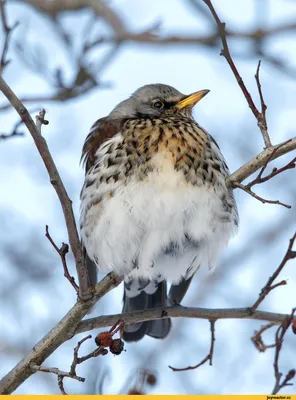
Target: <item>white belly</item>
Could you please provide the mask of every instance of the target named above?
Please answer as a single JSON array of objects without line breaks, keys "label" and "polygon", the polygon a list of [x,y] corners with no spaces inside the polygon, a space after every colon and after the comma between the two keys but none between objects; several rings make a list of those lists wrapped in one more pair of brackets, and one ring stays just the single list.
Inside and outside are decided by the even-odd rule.
[{"label": "white belly", "polygon": [[[217,257],[226,245],[236,228],[233,220],[233,216],[225,211],[219,195],[222,189],[220,186],[216,188],[203,186],[197,187],[185,182],[182,172],[177,172],[172,168],[167,168],[160,172],[156,171],[149,174],[147,180],[141,182],[132,180],[127,186],[116,185],[113,197],[103,202],[98,211],[94,208],[90,210],[91,229],[88,235],[82,229],[82,239],[89,255],[97,264],[101,271],[109,271],[141,278],[156,279],[160,276],[176,284],[185,275],[187,279],[201,266],[213,267]],[[184,237],[190,237],[196,245],[184,245]],[[110,185],[102,184],[100,189],[103,193],[110,189]],[[173,243],[174,251],[170,252]]]}]

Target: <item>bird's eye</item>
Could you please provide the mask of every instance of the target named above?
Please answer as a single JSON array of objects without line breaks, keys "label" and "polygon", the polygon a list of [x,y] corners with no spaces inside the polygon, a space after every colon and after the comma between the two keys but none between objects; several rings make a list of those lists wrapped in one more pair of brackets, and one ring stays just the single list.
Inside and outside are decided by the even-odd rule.
[{"label": "bird's eye", "polygon": [[153,107],[157,108],[158,109],[162,109],[164,106],[163,102],[159,101],[161,100],[157,100],[153,102]]}]

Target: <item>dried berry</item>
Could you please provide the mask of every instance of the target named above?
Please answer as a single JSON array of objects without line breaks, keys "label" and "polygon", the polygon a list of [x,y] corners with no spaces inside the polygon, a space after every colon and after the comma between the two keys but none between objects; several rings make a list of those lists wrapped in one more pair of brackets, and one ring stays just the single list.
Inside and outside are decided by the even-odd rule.
[{"label": "dried berry", "polygon": [[129,390],[128,395],[143,395],[144,393],[139,391],[138,389],[134,388],[133,388]]},{"label": "dried berry", "polygon": [[112,342],[112,335],[108,332],[101,332],[96,336],[95,341],[97,345],[97,346],[102,347],[107,347],[111,346]]},{"label": "dried berry", "polygon": [[155,385],[157,380],[155,375],[150,373],[147,373],[146,378],[147,385],[148,384],[152,386],[154,386]]},{"label": "dried berry", "polygon": [[286,378],[285,378],[287,381],[292,379],[294,378],[296,374],[296,370],[295,369],[291,369],[293,370],[290,370],[286,376]]},{"label": "dried berry", "polygon": [[121,353],[124,349],[124,344],[122,340],[120,339],[114,339],[111,344],[110,347],[110,352],[116,355],[122,354]]}]

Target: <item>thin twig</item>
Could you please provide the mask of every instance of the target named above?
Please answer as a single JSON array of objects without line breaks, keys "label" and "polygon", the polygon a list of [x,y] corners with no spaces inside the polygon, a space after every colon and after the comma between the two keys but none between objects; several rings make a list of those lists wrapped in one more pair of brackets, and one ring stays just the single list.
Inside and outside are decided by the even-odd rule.
[{"label": "thin twig", "polygon": [[58,246],[57,246],[49,233],[49,229],[47,225],[46,226],[46,231],[45,235],[56,251],[59,255],[61,259],[64,271],[64,275],[66,278],[71,284],[77,293],[79,292],[79,288],[75,281],[74,277],[70,275],[67,265],[66,258],[66,254],[68,253],[69,249],[69,248],[68,244],[62,243],[62,245],[59,249]]},{"label": "thin twig", "polygon": [[78,364],[80,364],[93,357],[96,357],[100,355],[106,355],[108,352],[108,350],[101,348],[97,348],[93,351],[85,356],[81,357],[78,356],[79,349],[84,342],[92,337],[90,334],[79,341],[77,345],[74,350],[73,360],[69,372],[62,371],[57,368],[51,368],[40,366],[33,364],[29,365],[34,372],[43,372],[56,374],[58,377],[58,385],[60,390],[62,394],[66,394],[63,383],[64,378],[69,378],[74,379],[80,382],[85,382],[85,378],[78,376],[76,372],[76,368]]},{"label": "thin twig", "polygon": [[246,188],[250,189],[253,185],[264,183],[272,178],[277,175],[289,169],[291,169],[295,168],[296,157],[283,167],[279,169],[275,168],[273,169],[271,173],[264,177],[262,177],[262,176],[266,169],[270,161],[273,160],[276,154],[281,148],[282,147],[289,143],[290,143],[291,139],[288,140],[278,145],[274,146],[273,147],[271,152],[269,156],[266,160],[259,173],[255,179],[250,182],[246,185]]},{"label": "thin twig", "polygon": [[247,188],[247,186],[240,183],[236,183],[235,186],[241,189],[264,204],[266,204],[264,203],[280,205],[289,209],[291,208],[291,205],[286,204],[281,202],[278,200],[270,200],[263,198],[259,196],[251,190],[252,189]]},{"label": "thin twig", "polygon": [[290,239],[288,248],[284,256],[282,261],[278,267],[272,275],[268,280],[266,284],[262,289],[257,300],[256,301],[250,309],[250,312],[253,313],[263,301],[268,294],[274,289],[279,286],[284,285],[286,285],[286,281],[284,280],[276,284],[273,284],[275,280],[283,269],[288,261],[292,259],[296,258],[296,251],[292,250],[294,243],[296,239],[296,232],[291,239]]},{"label": "thin twig", "polygon": [[[0,140],[2,139],[4,140],[9,139],[16,136],[24,136],[24,133],[18,131],[19,127],[25,122],[21,119],[18,121],[17,121],[13,127],[13,128],[11,133],[7,134],[6,133],[0,134]],[[33,109],[28,112],[30,113],[37,111],[35,110],[37,109]]]},{"label": "thin twig", "polygon": [[16,136],[24,136],[24,133],[22,132],[18,132],[14,130],[11,133],[7,134],[0,134],[0,140],[6,140],[12,138]]},{"label": "thin twig", "polygon": [[267,167],[268,163],[274,158],[276,154],[283,146],[287,145],[292,141],[290,139],[276,146],[270,147],[272,150],[268,157],[266,159],[263,165],[256,178],[251,181],[246,185],[244,185],[236,181],[233,185],[241,189],[263,203],[274,204],[278,204],[290,209],[291,206],[281,202],[278,200],[268,200],[261,197],[256,194],[252,189],[253,185],[261,184],[269,180],[275,176],[285,171],[290,169],[294,169],[296,165],[296,156],[287,164],[283,167],[278,169],[274,168],[271,173],[262,178],[262,176]]},{"label": "thin twig", "polygon": [[89,335],[85,337],[78,342],[76,347],[74,348],[73,361],[70,368],[70,373],[73,375],[77,374],[76,373],[76,365],[77,367],[79,357],[78,356],[78,352],[81,346],[84,342],[92,337],[93,336]]},{"label": "thin twig", "polygon": [[183,368],[177,368],[170,366],[168,367],[171,369],[175,372],[185,371],[189,370],[193,370],[198,368],[204,364],[208,361],[209,361],[209,365],[212,366],[212,363],[214,351],[215,333],[215,320],[211,320],[213,321],[210,321],[211,340],[210,349],[208,355],[200,362],[197,365],[185,367]]},{"label": "thin twig", "polygon": [[293,384],[289,382],[295,377],[296,373],[295,369],[291,369],[286,375],[282,382],[281,379],[283,374],[279,371],[279,358],[284,338],[286,333],[294,319],[294,315],[296,310],[296,308],[292,310],[290,315],[286,317],[282,324],[278,328],[275,337],[276,347],[274,360],[273,367],[274,365],[275,383],[272,393],[273,395],[278,393],[283,387],[288,386],[292,386]]},{"label": "thin twig", "polygon": [[91,288],[89,287],[88,274],[77,230],[71,201],[67,193],[57,169],[48,148],[46,141],[35,124],[27,110],[0,75],[0,89],[18,113],[24,122],[33,138],[36,146],[47,170],[51,182],[55,189],[60,201],[63,211],[68,233],[70,246],[75,259],[77,272],[79,281],[79,297],[83,300],[89,299],[92,295]]},{"label": "thin twig", "polygon": [[275,326],[277,326],[273,323],[268,323],[270,324],[263,325],[259,330],[254,332],[254,334],[251,338],[251,340],[259,352],[265,352],[266,349],[272,348],[276,346],[276,343],[269,345],[265,345],[264,341],[263,343],[262,335],[265,331]]},{"label": "thin twig", "polygon": [[17,22],[11,27],[8,26],[6,13],[5,6],[5,0],[0,0],[0,12],[4,34],[5,38],[0,60],[0,75],[2,75],[5,67],[9,64],[10,61],[6,59],[7,54],[9,46],[9,42],[12,31],[18,26],[19,22]]},{"label": "thin twig", "polygon": [[242,78],[239,73],[237,68],[231,56],[227,40],[226,33],[226,24],[221,21],[211,1],[212,0],[203,0],[209,9],[213,16],[216,22],[218,30],[219,36],[220,36],[223,48],[222,49],[220,55],[224,56],[230,67],[235,77],[237,82],[240,87],[249,106],[253,114],[257,120],[258,126],[261,132],[266,148],[268,148],[272,146],[268,133],[266,118],[266,106],[264,102],[263,97],[259,76],[260,62],[259,62],[256,73],[255,77],[260,98],[262,109],[260,113],[253,100],[251,95],[246,87]]},{"label": "thin twig", "polygon": [[65,391],[63,383],[63,377],[59,376],[58,377],[58,386],[60,390],[63,395],[67,395],[67,393]]},{"label": "thin twig", "polygon": [[259,176],[254,180],[245,186],[249,187],[258,184],[263,183],[269,180],[275,176],[285,171],[290,169],[294,169],[296,166],[296,157],[294,157],[291,161],[284,166],[280,168],[274,168],[271,173],[262,178],[263,177]]},{"label": "thin twig", "polygon": [[259,74],[260,70],[261,62],[261,60],[259,60],[255,76],[256,81],[260,99],[261,107],[261,111],[257,117],[258,125],[263,137],[266,149],[267,148],[272,146],[272,144],[268,133],[268,129],[266,117],[266,113],[267,107],[264,100],[262,90]]},{"label": "thin twig", "polygon": [[268,181],[275,176],[280,174],[285,171],[289,169],[293,169],[296,167],[295,162],[296,164],[296,157],[295,157],[287,164],[280,168],[273,168],[272,172],[269,174],[263,177],[262,176],[268,164],[272,159],[276,153],[280,148],[282,146],[283,146],[291,141],[287,139],[287,141],[277,146],[275,146],[270,156],[266,161],[260,171],[257,177],[247,184],[246,186],[249,190],[252,186],[257,185]]},{"label": "thin twig", "polygon": [[93,357],[97,357],[99,355],[104,355],[108,353],[107,349],[99,348],[95,349],[95,350],[87,355],[82,357],[78,357],[78,352],[81,346],[84,342],[92,337],[90,334],[79,341],[77,345],[74,349],[73,361],[70,368],[69,372],[62,371],[57,368],[51,368],[35,365],[37,364],[31,364],[31,369],[35,372],[39,371],[42,372],[57,374],[58,378],[58,385],[61,392],[65,395],[67,394],[65,391],[63,383],[64,378],[69,378],[74,379],[80,382],[85,382],[85,378],[81,377],[77,375],[76,370],[77,365]]},{"label": "thin twig", "polygon": [[254,103],[252,98],[245,85],[232,59],[229,49],[226,37],[226,33],[225,28],[226,24],[220,20],[212,4],[211,0],[203,0],[210,10],[216,22],[218,29],[219,35],[221,39],[223,48],[222,49],[220,55],[224,56],[228,63],[247,101],[249,106],[253,113],[258,120],[259,112]]},{"label": "thin twig", "polygon": [[85,301],[78,300],[68,313],[58,322],[56,326],[52,329],[34,346],[32,351],[27,355],[10,371],[0,381],[0,394],[10,394],[35,372],[30,367],[31,364],[41,365],[61,344],[73,337],[77,326],[90,309],[107,293],[112,289],[116,287],[122,282],[123,278],[110,273],[96,285],[93,288],[93,297]]},{"label": "thin twig", "polygon": [[67,377],[74,379],[78,381],[83,382],[85,381],[85,378],[78,376],[75,374],[71,374],[71,373],[60,370],[58,368],[52,367],[52,368],[35,365],[31,365],[31,368],[35,370],[37,373],[37,371],[40,372],[52,373],[62,377],[62,378]]},{"label": "thin twig", "polygon": [[[280,144],[264,150],[258,154],[241,167],[227,178],[227,186],[234,188],[236,187],[236,183],[240,183],[264,166],[267,161],[275,160],[283,155],[288,153],[296,149],[296,137],[284,142]],[[274,152],[274,148],[278,148],[275,154]],[[270,157],[272,153],[272,159]]]}]

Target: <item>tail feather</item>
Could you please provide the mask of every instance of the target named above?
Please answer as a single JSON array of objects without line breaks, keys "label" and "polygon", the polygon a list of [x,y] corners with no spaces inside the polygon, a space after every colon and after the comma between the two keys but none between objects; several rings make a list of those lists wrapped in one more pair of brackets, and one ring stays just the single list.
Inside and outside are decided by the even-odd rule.
[{"label": "tail feather", "polygon": [[[147,322],[143,322],[125,326],[124,328],[123,339],[128,342],[137,341],[143,338],[148,331],[150,327],[150,321],[145,321]],[[145,292],[141,292],[138,296],[134,297],[130,297],[126,296],[125,289],[124,290],[124,304],[122,312],[129,312],[143,310],[147,309],[149,304],[148,296]]]},{"label": "tail feather", "polygon": [[193,277],[192,275],[190,278],[186,280],[183,277],[182,279],[179,283],[175,285],[171,285],[171,287],[169,293],[169,299],[172,304],[177,304],[179,305],[183,299],[189,287]]},{"label": "tail feather", "polygon": [[85,247],[84,250],[84,254],[86,265],[88,272],[89,285],[95,285],[97,282],[97,272],[98,270],[96,265],[89,257],[87,253]]},{"label": "tail feather", "polygon": [[[168,334],[170,330],[171,326],[171,321],[168,317],[168,319],[164,319],[151,321],[151,324],[147,333],[147,335],[152,337],[161,339],[165,338]],[[149,308],[155,308],[165,306],[167,305],[167,284],[165,280],[158,285],[157,291],[154,294],[150,296],[151,303]]]},{"label": "tail feather", "polygon": [[[142,310],[159,307],[167,305],[167,289],[166,282],[164,281],[158,284],[157,289],[154,294],[148,294],[142,290],[138,296],[132,297],[128,297],[125,292],[124,297],[124,301],[123,312],[129,312]],[[161,339],[166,337],[170,331],[171,323],[170,319],[162,319],[164,320],[147,321],[130,325],[124,327],[123,339],[128,342],[131,341],[137,341],[141,339],[146,335]]]}]

